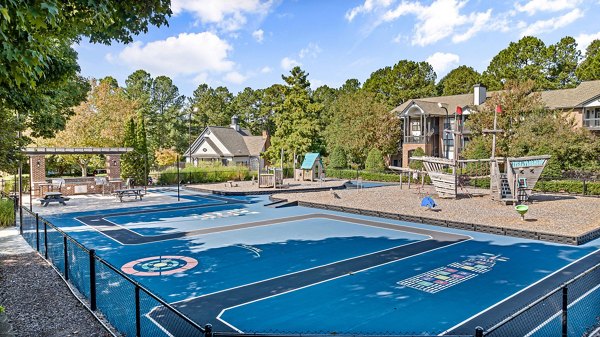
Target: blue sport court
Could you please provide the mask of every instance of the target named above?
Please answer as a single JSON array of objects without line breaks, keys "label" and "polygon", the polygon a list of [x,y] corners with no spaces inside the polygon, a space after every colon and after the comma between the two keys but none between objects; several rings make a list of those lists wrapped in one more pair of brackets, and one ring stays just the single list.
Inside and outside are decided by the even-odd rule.
[{"label": "blue sport court", "polygon": [[[156,294],[198,324],[212,323],[214,331],[254,333],[284,332],[293,333],[382,334],[472,334],[476,325],[492,324],[569,278],[573,272],[581,272],[600,261],[600,239],[581,246],[570,246],[351,214],[296,206],[275,208],[266,196],[226,197],[204,194],[184,195],[179,203],[173,190],[157,189],[150,192],[162,194],[167,202],[158,206],[145,206],[139,202],[128,208],[88,212],[66,213],[45,217],[85,246],[96,251],[96,255]],[[177,336],[179,327],[172,323],[167,312],[150,301],[142,302],[142,327],[152,335]],[[122,303],[124,296],[123,284],[114,278],[114,273],[99,271],[97,283],[105,285],[97,300],[103,303]],[[585,312],[600,301],[600,290],[596,287],[573,294],[573,307]],[[546,336],[545,331],[560,323],[560,317],[555,315],[541,325],[522,325],[519,335]],[[112,322],[130,319],[131,307],[105,314]]]}]

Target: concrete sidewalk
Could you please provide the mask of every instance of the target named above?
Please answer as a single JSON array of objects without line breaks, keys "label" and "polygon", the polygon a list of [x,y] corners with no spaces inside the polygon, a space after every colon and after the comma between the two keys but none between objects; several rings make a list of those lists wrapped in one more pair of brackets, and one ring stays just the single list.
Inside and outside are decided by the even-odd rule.
[{"label": "concrete sidewalk", "polygon": [[15,255],[26,254],[34,251],[19,233],[18,228],[11,226],[12,227],[4,228],[0,229],[0,255]]}]

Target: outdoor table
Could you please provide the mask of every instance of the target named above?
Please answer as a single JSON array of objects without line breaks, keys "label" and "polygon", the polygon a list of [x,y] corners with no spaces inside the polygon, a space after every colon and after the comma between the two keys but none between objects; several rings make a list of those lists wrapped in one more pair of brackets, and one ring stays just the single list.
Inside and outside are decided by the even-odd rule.
[{"label": "outdoor table", "polygon": [[144,189],[140,188],[135,188],[131,189],[119,189],[114,191],[113,193],[122,203],[123,197],[128,196],[134,196],[137,201],[138,197],[141,201],[143,199],[142,198],[146,193]]},{"label": "outdoor table", "polygon": [[63,197],[61,192],[47,192],[44,196],[44,198],[40,199],[41,205],[45,208],[49,203],[53,202],[57,202],[61,204],[62,205],[66,205],[65,201],[71,200],[68,198]]}]

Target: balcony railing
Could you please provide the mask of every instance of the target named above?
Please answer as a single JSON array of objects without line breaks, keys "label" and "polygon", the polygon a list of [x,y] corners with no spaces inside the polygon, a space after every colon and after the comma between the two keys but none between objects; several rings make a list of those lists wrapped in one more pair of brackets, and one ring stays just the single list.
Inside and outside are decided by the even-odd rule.
[{"label": "balcony railing", "polygon": [[600,119],[584,119],[583,122],[583,126],[592,129],[600,129]]},{"label": "balcony railing", "polygon": [[429,136],[404,136],[404,143],[409,144],[424,144],[428,142],[428,140]]}]

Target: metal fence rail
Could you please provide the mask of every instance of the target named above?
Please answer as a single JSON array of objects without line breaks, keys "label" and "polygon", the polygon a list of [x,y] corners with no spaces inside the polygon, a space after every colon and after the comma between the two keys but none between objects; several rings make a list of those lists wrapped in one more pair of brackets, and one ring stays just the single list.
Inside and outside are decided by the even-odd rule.
[{"label": "metal fence rail", "polygon": [[[101,312],[116,329],[125,336],[173,336],[144,315],[154,310],[160,311],[162,323],[169,327],[169,331],[177,331],[176,336],[222,336],[239,337],[248,334],[241,334],[225,332],[213,332],[210,323],[203,327],[194,322],[137,282],[106,261],[96,255],[94,249],[88,249],[62,230],[25,207],[21,207],[22,215],[19,220],[23,238],[53,265],[58,272],[76,288],[88,300],[90,309]],[[474,335],[460,335],[466,337],[480,337],[529,336],[534,337],[557,336],[588,336],[591,331],[600,325],[600,269],[598,264],[560,286],[506,318],[484,329],[478,328],[474,331]],[[253,336],[277,337],[323,336],[328,334],[307,334],[274,332],[249,334]],[[397,334],[386,334],[386,336],[400,336]]]},{"label": "metal fence rail", "polygon": [[495,337],[526,336],[536,337],[555,336],[586,336],[600,325],[600,265],[596,265],[562,285],[552,290],[545,295],[484,331],[483,336]]},{"label": "metal fence rail", "polygon": [[175,327],[186,336],[203,336],[210,335],[210,326],[202,327],[182,314],[156,295],[95,254],[94,249],[88,249],[82,245],[65,232],[26,208],[22,207],[23,215],[20,220],[23,238],[52,264],[58,272],[76,288],[88,300],[91,311],[100,311],[117,330],[126,336],[170,336],[162,328],[147,319],[143,319],[142,315],[156,307],[168,313],[169,325]]}]

